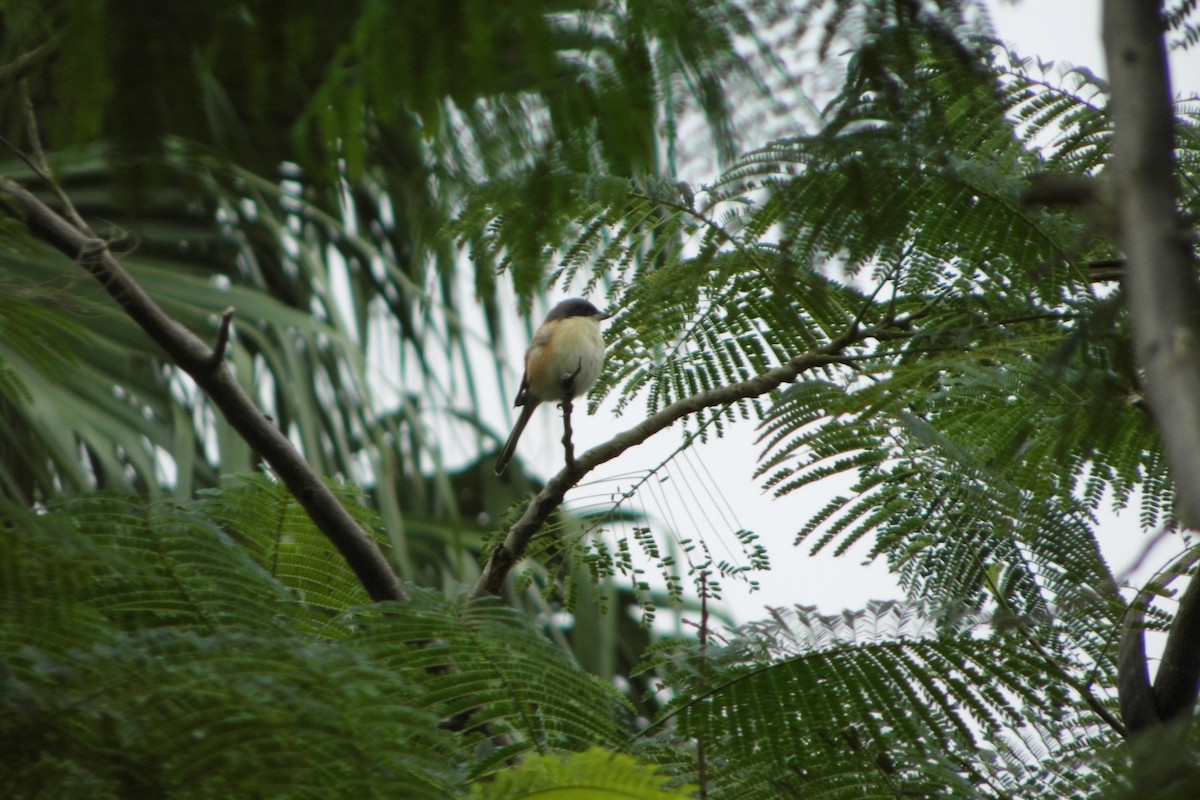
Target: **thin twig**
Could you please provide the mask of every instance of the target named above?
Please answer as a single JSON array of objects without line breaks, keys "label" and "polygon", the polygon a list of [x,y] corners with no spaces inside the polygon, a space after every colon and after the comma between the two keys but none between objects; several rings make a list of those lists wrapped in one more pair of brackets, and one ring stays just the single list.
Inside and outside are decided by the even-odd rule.
[{"label": "thin twig", "polygon": [[231,323],[235,313],[235,309],[231,306],[226,308],[222,315],[217,337],[214,345],[210,362],[210,368],[214,369],[224,361],[225,355],[230,337],[231,329]]},{"label": "thin twig", "polygon": [[564,448],[566,469],[574,471],[575,465],[575,460],[572,433],[572,424],[573,398],[576,393],[576,386],[575,382],[583,367],[582,358],[577,368],[572,373],[564,373],[560,379],[560,388],[563,399],[561,403],[564,421],[564,433],[562,441]]},{"label": "thin twig", "polygon": [[573,402],[570,397],[565,397],[561,404],[563,415],[564,432],[562,442],[564,449],[566,470],[571,471],[576,468],[572,434],[572,420]]},{"label": "thin twig", "polygon": [[21,78],[18,83],[19,98],[25,120],[26,136],[31,153],[27,155],[19,151],[17,152],[55,195],[61,205],[64,216],[81,232],[93,238],[99,238],[82,218],[66,193],[54,178],[53,173],[43,148],[35,110],[32,101],[27,79]]},{"label": "thin twig", "polygon": [[17,56],[14,60],[0,68],[0,86],[22,79],[37,67],[39,63],[47,59],[56,51],[63,41],[63,33],[58,31],[41,44],[29,51]]},{"label": "thin twig", "polygon": [[[699,634],[700,654],[700,670],[702,681],[707,684],[708,675],[707,650],[709,625],[707,571],[702,571],[700,577],[701,622]],[[697,773],[700,800],[707,800],[708,796],[707,781],[707,765],[705,744],[702,732],[697,736]]]}]

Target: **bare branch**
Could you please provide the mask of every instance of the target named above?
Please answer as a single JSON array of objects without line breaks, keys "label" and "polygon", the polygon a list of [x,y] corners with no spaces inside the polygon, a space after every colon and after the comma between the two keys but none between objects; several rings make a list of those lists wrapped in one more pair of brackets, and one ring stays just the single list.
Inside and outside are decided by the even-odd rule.
[{"label": "bare branch", "polygon": [[[1176,211],[1174,163],[1174,120],[1165,48],[1162,3],[1104,0],[1103,37],[1111,87],[1114,134],[1112,169],[1117,205],[1120,244],[1128,259],[1125,282],[1138,358],[1146,372],[1147,398],[1159,431],[1176,488],[1177,514],[1185,527],[1200,527],[1200,402],[1200,305],[1191,261]],[[1157,718],[1147,709],[1148,673],[1140,632],[1128,628],[1122,639],[1120,687],[1123,713],[1128,704],[1130,730],[1192,712],[1200,679],[1200,658],[1195,643],[1200,620],[1200,589],[1195,580],[1183,596],[1157,675],[1153,695]]]},{"label": "bare branch", "polygon": [[27,143],[31,152],[27,152],[0,135],[0,142],[13,151],[46,185],[55,195],[63,209],[61,214],[85,234],[94,236],[94,233],[77,212],[72,202],[60,185],[54,180],[49,162],[45,155],[37,122],[37,118],[27,80],[22,77],[17,82],[17,98],[24,117]]},{"label": "bare branch", "polygon": [[18,56],[11,62],[0,68],[0,86],[7,85],[23,78],[40,66],[44,62],[56,54],[63,41],[63,33],[59,31],[33,49]]},{"label": "bare branch", "polygon": [[126,271],[101,240],[89,230],[81,230],[20,185],[8,179],[0,177],[0,188],[11,202],[0,206],[23,221],[34,235],[80,263],[95,278],[137,324],[165,351],[170,359],[193,378],[248,445],[270,465],[318,527],[333,542],[374,600],[405,599],[399,580],[370,534],[363,530],[285,436],[257,408],[219,356],[227,341],[231,311],[225,313],[215,350],[168,316]]},{"label": "bare branch", "polygon": [[1200,649],[1197,645],[1200,640],[1200,582],[1193,574],[1180,600],[1154,680],[1154,695],[1163,723],[1185,715],[1190,717],[1197,698],[1197,686],[1200,679]]},{"label": "bare branch", "polygon": [[471,593],[472,598],[499,594],[509,572],[521,558],[528,544],[563,500],[567,491],[593,469],[637,445],[686,416],[708,408],[724,406],[746,399],[763,395],[796,378],[799,374],[815,368],[843,361],[843,351],[849,346],[874,337],[885,329],[911,322],[907,320],[893,320],[877,328],[862,329],[856,323],[847,333],[824,345],[816,347],[778,367],[745,381],[705,391],[680,399],[634,426],[582,454],[571,469],[569,465],[548,481],[545,487],[531,500],[522,516],[509,531],[504,542],[494,550]]},{"label": "bare branch", "polygon": [[1118,656],[1118,678],[1117,683],[1119,707],[1127,736],[1161,723],[1149,676],[1144,629],[1144,615],[1149,597],[1142,591],[1124,614]]},{"label": "bare branch", "polygon": [[576,466],[572,426],[573,401],[570,397],[566,397],[563,401],[561,405],[563,413],[563,421],[564,431],[562,441],[564,448],[564,462],[568,470],[573,470]]},{"label": "bare branch", "polygon": [[222,315],[217,338],[212,351],[210,362],[210,368],[214,368],[224,360],[231,332],[231,324],[236,310],[232,306],[225,309]]},{"label": "bare branch", "polygon": [[1113,94],[1114,140],[1113,172],[1116,183],[1121,246],[1129,260],[1126,283],[1138,355],[1147,373],[1147,397],[1161,433],[1178,492],[1181,518],[1187,527],[1200,527],[1200,403],[1200,326],[1198,296],[1190,257],[1176,211],[1175,196],[1173,120],[1159,3],[1131,3],[1120,0],[1106,0],[1104,34]]}]

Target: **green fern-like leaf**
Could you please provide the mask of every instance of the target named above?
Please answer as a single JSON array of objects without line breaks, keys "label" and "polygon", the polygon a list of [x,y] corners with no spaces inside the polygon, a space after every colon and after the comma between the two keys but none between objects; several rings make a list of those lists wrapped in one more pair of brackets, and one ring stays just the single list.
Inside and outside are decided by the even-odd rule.
[{"label": "green fern-like leaf", "polygon": [[414,603],[385,604],[357,613],[348,621],[355,631],[346,644],[404,675],[424,689],[429,707],[442,717],[452,719],[478,737],[506,743],[485,754],[474,768],[478,774],[489,772],[514,755],[528,751],[543,753],[557,749],[578,749],[592,745],[618,747],[623,737],[620,717],[631,710],[612,687],[578,669],[559,649],[530,628],[526,619],[517,611],[491,602],[445,601],[430,593],[416,591]]},{"label": "green fern-like leaf", "polygon": [[[244,476],[232,480],[223,489],[204,493],[201,508],[219,522],[262,568],[294,592],[296,598],[308,611],[318,613],[317,623],[322,624],[353,607],[368,604],[370,599],[354,574],[331,542],[313,523],[285,486],[261,476]],[[344,504],[367,531],[378,529],[378,518],[358,501],[357,492],[343,485],[339,491]]]},{"label": "green fern-like leaf", "polygon": [[99,496],[63,502],[39,515],[7,504],[3,510],[5,535],[0,542],[0,610],[6,623],[0,629],[0,771],[4,785],[21,797],[231,796],[445,797],[460,780],[458,752],[449,734],[440,732],[419,688],[403,676],[331,641],[308,634],[308,617],[292,596],[209,519],[179,505],[146,503],[125,497]]},{"label": "green fern-like leaf", "polygon": [[[725,648],[692,648],[659,664],[666,668],[667,684],[677,695],[658,722],[670,728],[651,749],[663,763],[688,775],[702,746],[718,798],[811,795],[827,797],[896,797],[940,785],[952,797],[973,797],[975,789],[994,781],[1018,783],[1031,770],[1057,763],[1061,774],[1044,780],[1057,787],[1096,785],[1078,781],[1069,764],[1077,748],[1058,738],[1075,726],[1084,727],[1085,714],[1053,732],[1043,723],[1063,717],[1063,698],[1047,697],[1044,681],[1045,663],[1018,641],[1001,636],[943,635],[918,609],[882,602],[854,614],[823,616],[803,608],[775,612],[772,619],[748,627]],[[979,749],[996,741],[1006,754],[992,763],[979,759]],[[1013,742],[1045,742],[1051,752]],[[689,759],[666,755],[679,750],[681,739]]]},{"label": "green fern-like leaf", "polygon": [[499,773],[494,781],[476,784],[470,796],[482,800],[520,800],[524,798],[544,798],[548,800],[657,800],[691,797],[695,787],[680,787],[670,790],[664,787],[668,780],[630,757],[596,748],[567,756],[550,755],[529,757],[516,767]]}]

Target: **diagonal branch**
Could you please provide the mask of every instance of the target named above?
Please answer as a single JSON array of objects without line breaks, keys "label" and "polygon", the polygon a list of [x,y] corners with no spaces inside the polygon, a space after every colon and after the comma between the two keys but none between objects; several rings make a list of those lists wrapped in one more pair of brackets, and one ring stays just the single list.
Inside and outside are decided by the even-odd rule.
[{"label": "diagonal branch", "polygon": [[1149,592],[1144,589],[1129,606],[1123,616],[1117,666],[1118,674],[1117,686],[1119,706],[1127,738],[1131,734],[1161,724],[1161,720],[1150,679],[1145,639],[1144,623],[1145,611],[1149,603]]},{"label": "diagonal branch", "polygon": [[[1174,119],[1165,47],[1162,2],[1104,1],[1103,37],[1112,95],[1111,108],[1114,126],[1112,168],[1119,224],[1119,243],[1128,259],[1125,282],[1138,358],[1145,371],[1148,400],[1174,480],[1178,515],[1184,527],[1200,528],[1200,395],[1200,305],[1192,262],[1177,213],[1174,165]],[[1131,732],[1192,713],[1200,683],[1200,650],[1195,644],[1200,632],[1200,582],[1194,580],[1182,596],[1151,693],[1144,649],[1137,630],[1126,632],[1120,662],[1121,706]]]},{"label": "diagonal branch", "polygon": [[1197,697],[1197,687],[1200,680],[1200,647],[1196,646],[1200,638],[1200,581],[1193,575],[1182,595],[1165,644],[1153,685],[1155,701],[1163,721],[1168,722],[1176,718],[1191,718]]},{"label": "diagonal branch", "polygon": [[57,54],[64,37],[60,30],[36,47],[16,57],[10,62],[0,67],[0,86],[6,86],[24,78],[36,69],[40,68],[44,63]]},{"label": "diagonal branch", "polygon": [[35,236],[81,264],[125,311],[208,396],[246,443],[270,465],[320,530],[333,542],[374,600],[405,599],[399,580],[371,535],[362,529],[291,443],[257,408],[219,356],[227,341],[230,313],[223,317],[216,350],[166,314],[112,255],[105,242],[84,226],[72,223],[17,183],[0,176],[0,189],[9,201],[0,206],[23,222]]},{"label": "diagonal branch", "polygon": [[844,361],[844,350],[850,346],[879,335],[886,329],[905,326],[911,319],[890,320],[877,327],[861,328],[856,324],[843,335],[822,346],[815,347],[780,366],[745,381],[705,391],[680,399],[634,426],[584,453],[577,459],[573,468],[569,465],[549,480],[543,489],[531,500],[522,516],[509,530],[503,543],[493,551],[470,595],[475,598],[500,594],[507,575],[520,559],[532,539],[563,501],[566,492],[594,468],[614,458],[686,416],[708,408],[725,406],[741,400],[764,395],[793,380],[802,373],[819,367]]}]

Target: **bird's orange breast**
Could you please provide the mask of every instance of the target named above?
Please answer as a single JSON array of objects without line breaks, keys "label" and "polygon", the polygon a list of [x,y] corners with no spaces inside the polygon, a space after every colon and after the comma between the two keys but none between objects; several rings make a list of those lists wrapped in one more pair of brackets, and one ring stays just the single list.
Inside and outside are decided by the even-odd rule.
[{"label": "bird's orange breast", "polygon": [[564,378],[568,380],[573,389],[572,397],[582,395],[594,385],[602,369],[605,351],[605,344],[599,328],[599,320],[594,317],[570,317],[547,323],[545,334],[537,337],[526,356],[526,369],[530,393],[541,401],[560,400],[564,398]]}]

